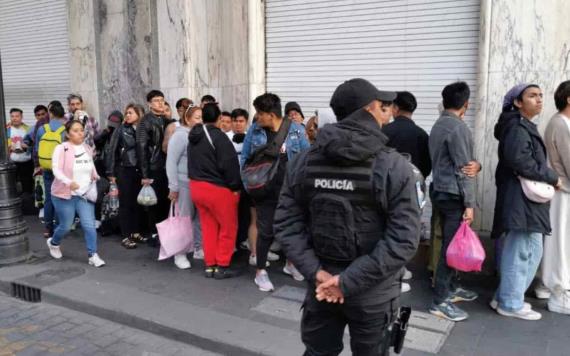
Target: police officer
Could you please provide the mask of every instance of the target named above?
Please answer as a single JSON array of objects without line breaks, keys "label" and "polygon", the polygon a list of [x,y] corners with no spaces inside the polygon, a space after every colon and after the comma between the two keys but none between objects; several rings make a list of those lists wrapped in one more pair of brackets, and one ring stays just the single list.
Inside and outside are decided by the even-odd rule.
[{"label": "police officer", "polygon": [[365,79],[352,79],[340,85],[333,94],[330,104],[339,122],[333,125],[327,125],[319,131],[315,145],[308,151],[301,153],[290,162],[275,216],[274,229],[286,255],[309,282],[310,286],[305,300],[301,325],[302,340],[306,347],[305,355],[339,355],[343,348],[343,332],[348,323],[351,339],[351,348],[354,355],[386,355],[388,350],[384,343],[388,328],[397,313],[403,268],[414,256],[419,242],[420,210],[415,184],[416,180],[410,163],[396,151],[385,146],[387,139],[380,128],[392,116],[392,102],[397,94],[393,92],[381,91]]}]

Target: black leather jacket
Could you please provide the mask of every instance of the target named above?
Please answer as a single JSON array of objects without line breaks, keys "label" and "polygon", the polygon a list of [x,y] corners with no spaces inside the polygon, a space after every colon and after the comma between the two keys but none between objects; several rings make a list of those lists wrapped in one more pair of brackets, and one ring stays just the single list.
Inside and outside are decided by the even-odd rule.
[{"label": "black leather jacket", "polygon": [[118,166],[125,167],[137,167],[136,136],[136,130],[131,124],[122,124],[119,128],[114,131],[110,142],[109,153],[106,157],[106,175],[117,177]]},{"label": "black leather jacket", "polygon": [[171,121],[161,116],[157,116],[151,112],[146,114],[141,120],[136,131],[136,147],[139,167],[143,178],[149,178],[151,171],[165,170],[166,155],[162,150],[162,144],[164,137],[165,128]]}]

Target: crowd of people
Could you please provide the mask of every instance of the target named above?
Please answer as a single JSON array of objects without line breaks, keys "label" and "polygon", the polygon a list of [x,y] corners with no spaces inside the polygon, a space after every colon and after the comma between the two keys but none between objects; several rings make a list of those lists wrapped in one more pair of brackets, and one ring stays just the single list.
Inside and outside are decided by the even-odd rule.
[{"label": "crowd of people", "polygon": [[[230,278],[236,275],[230,264],[236,248],[244,247],[250,250],[249,263],[257,269],[253,281],[262,292],[274,291],[267,267],[281,258],[275,251],[280,243],[294,249],[278,232],[284,230],[283,223],[294,226],[284,215],[286,190],[297,190],[288,179],[295,179],[298,186],[306,183],[290,168],[309,176],[320,169],[317,162],[301,167],[295,164],[317,147],[340,162],[361,154],[375,156],[378,151],[365,151],[370,142],[353,140],[355,136],[322,129],[347,122],[341,120],[354,112],[343,112],[346,108],[337,106],[319,111],[307,120],[298,102],[288,102],[283,109],[280,98],[271,92],[258,96],[253,103],[256,113],[252,118],[243,107],[224,112],[214,96],[206,95],[196,105],[189,97],[178,100],[173,111],[160,90],[151,90],[146,97],[146,105],[128,104],[123,111],[114,111],[108,116],[104,130],[99,128],[98,121],[87,113],[81,95],[71,94],[67,99],[67,111],[59,100],[34,107],[36,122],[31,128],[24,123],[22,109],[11,108],[8,129],[10,160],[14,162],[22,192],[34,195],[39,189],[43,194],[35,199],[45,227],[44,235],[52,258],[62,259],[61,244],[66,233],[79,223],[84,233],[89,264],[99,268],[105,264],[97,251],[97,229],[101,227],[101,198],[106,194],[118,194],[119,204],[116,230],[125,249],[133,249],[143,243],[155,246],[160,245],[156,225],[167,218],[174,203],[179,215],[191,218],[194,245],[189,250],[174,256],[174,264],[181,269],[192,268],[190,257],[204,260],[204,277],[219,279]],[[505,95],[501,114],[495,127],[499,159],[495,174],[497,193],[492,238],[496,240],[500,283],[490,304],[500,315],[538,321],[542,315],[523,299],[542,262],[536,296],[547,299],[549,311],[570,314],[570,249],[565,240],[570,234],[567,218],[570,204],[570,80],[557,87],[554,98],[558,112],[550,121],[543,137],[533,121],[542,111],[543,95],[538,84],[517,84]],[[398,151],[426,178],[431,175],[429,193],[417,187],[418,205],[423,205],[421,195],[428,194],[433,204],[432,242],[441,235],[440,245],[433,253],[439,257],[434,265],[434,297],[429,312],[452,321],[466,320],[468,315],[455,303],[476,300],[477,294],[460,286],[457,281],[457,272],[446,264],[446,251],[461,223],[473,221],[476,202],[476,179],[482,168],[475,156],[472,134],[463,119],[469,106],[470,90],[465,82],[455,82],[443,88],[440,114],[429,135],[413,121],[417,103],[413,93],[402,91],[394,97],[387,94],[375,105],[365,102],[352,103],[371,112],[382,127],[375,144]],[[343,229],[356,223],[367,225],[367,216],[340,217],[339,212],[315,209],[313,216]],[[315,281],[314,271],[298,258],[285,261],[282,271],[298,281]],[[532,201],[525,189],[525,180],[548,185],[557,190],[552,201]],[[251,167],[272,177],[260,190],[244,180]],[[146,186],[153,187],[157,200],[155,205],[143,207],[137,201],[139,191]],[[351,184],[322,180],[314,183],[331,190],[356,190]],[[336,178],[358,179],[359,173],[348,168]],[[356,235],[384,234],[380,223],[373,231],[357,231]],[[409,292],[410,286],[398,278],[399,290]],[[396,204],[398,195],[386,199],[385,205]],[[343,148],[346,140],[362,149]],[[264,160],[273,168],[267,171],[262,164],[251,165]],[[411,273],[404,269],[402,279],[412,278]],[[379,244],[377,249],[403,248]],[[111,193],[108,185],[115,185],[119,188]],[[393,189],[397,182],[383,182]],[[351,114],[351,120],[367,120]],[[405,246],[416,248],[416,243]]]}]

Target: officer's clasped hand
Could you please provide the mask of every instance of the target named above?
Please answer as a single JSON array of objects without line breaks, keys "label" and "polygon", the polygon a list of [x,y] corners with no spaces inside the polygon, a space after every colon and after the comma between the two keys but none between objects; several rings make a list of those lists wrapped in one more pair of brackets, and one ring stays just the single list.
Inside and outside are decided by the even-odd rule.
[{"label": "officer's clasped hand", "polygon": [[320,269],[316,277],[317,283],[316,294],[316,298],[319,302],[325,300],[330,303],[344,303],[344,296],[340,288],[340,282],[339,275],[333,276],[327,272]]}]

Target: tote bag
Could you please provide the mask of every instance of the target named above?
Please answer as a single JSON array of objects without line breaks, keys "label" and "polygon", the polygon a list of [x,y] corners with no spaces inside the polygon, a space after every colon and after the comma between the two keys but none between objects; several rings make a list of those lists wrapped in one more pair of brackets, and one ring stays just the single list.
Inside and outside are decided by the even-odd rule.
[{"label": "tote bag", "polygon": [[157,224],[156,225],[161,246],[159,254],[158,260],[166,259],[175,255],[189,252],[192,249],[194,242],[192,230],[191,216],[179,216],[177,204],[173,203],[172,202],[169,215],[167,219]]}]

